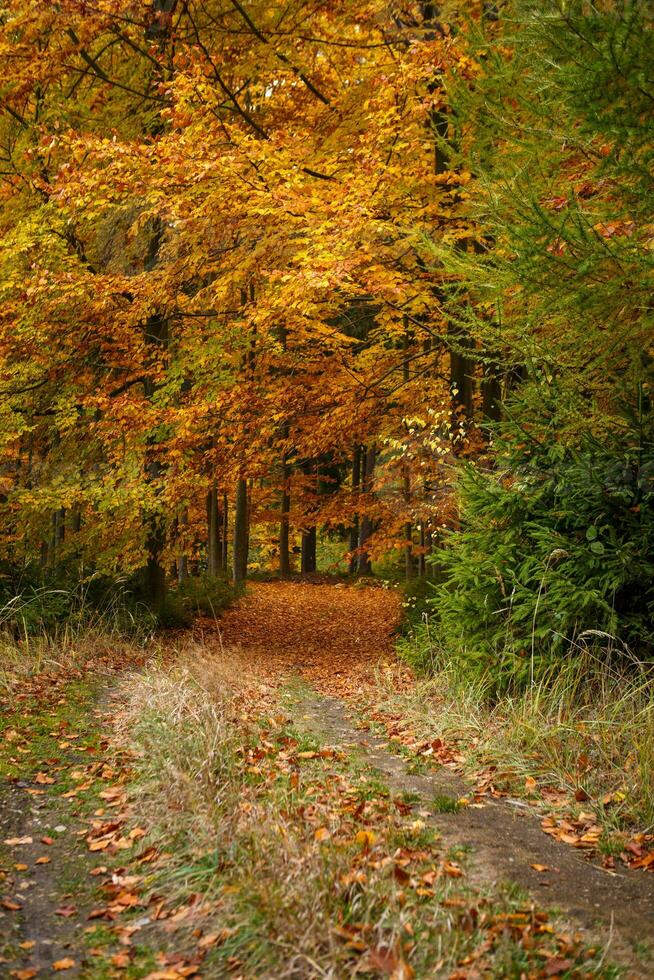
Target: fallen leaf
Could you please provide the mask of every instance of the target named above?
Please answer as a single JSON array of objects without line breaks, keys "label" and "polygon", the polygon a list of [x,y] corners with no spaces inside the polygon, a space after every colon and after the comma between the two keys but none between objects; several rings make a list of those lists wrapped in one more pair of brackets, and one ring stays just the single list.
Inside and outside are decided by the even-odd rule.
[{"label": "fallen leaf", "polygon": [[445,861],[443,865],[443,870],[448,876],[453,877],[461,877],[464,873],[460,866],[454,862],[449,862]]},{"label": "fallen leaf", "polygon": [[4,898],[0,901],[0,905],[4,908],[9,911],[18,911],[23,908],[22,904],[18,903],[10,898]]},{"label": "fallen leaf", "polygon": [[30,836],[22,836],[24,837],[11,838],[4,840],[4,844],[8,846],[15,846],[28,845],[33,843],[33,838]]},{"label": "fallen leaf", "polygon": [[35,864],[40,865],[44,865],[50,863],[51,859],[47,856],[40,856],[35,862]]},{"label": "fallen leaf", "polygon": [[574,965],[573,961],[569,959],[565,959],[557,957],[552,957],[547,963],[544,968],[543,972],[546,977],[553,977],[566,972]]},{"label": "fallen leaf", "polygon": [[42,772],[38,772],[34,779],[37,784],[43,785],[47,785],[54,784],[55,779]]},{"label": "fallen leaf", "polygon": [[52,966],[55,971],[63,971],[74,968],[76,965],[76,961],[68,956],[64,958],[53,962]]},{"label": "fallen leaf", "polygon": [[399,966],[399,962],[397,956],[391,947],[384,946],[380,946],[370,950],[368,956],[369,966],[380,972],[393,975]]}]

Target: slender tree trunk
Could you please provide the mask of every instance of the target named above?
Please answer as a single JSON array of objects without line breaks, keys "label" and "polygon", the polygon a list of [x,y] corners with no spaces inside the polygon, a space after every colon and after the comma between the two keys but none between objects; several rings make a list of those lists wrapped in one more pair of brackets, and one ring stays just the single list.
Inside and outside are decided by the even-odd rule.
[{"label": "slender tree trunk", "polygon": [[315,573],[317,566],[317,528],[314,526],[302,532],[302,550],[301,554],[302,566],[302,573],[305,574]]},{"label": "slender tree trunk", "polygon": [[[411,521],[406,521],[405,526],[405,577],[408,582],[413,576],[414,567],[413,556],[413,529]],[[411,337],[408,320],[405,316],[404,323],[404,336],[403,349],[404,355],[402,369],[404,385],[408,384],[410,380],[410,367],[408,359],[409,355]],[[411,474],[408,462],[404,462],[403,489],[404,501],[408,509],[411,502]]]},{"label": "slender tree trunk", "polygon": [[165,570],[161,562],[161,558],[165,544],[165,533],[163,521],[156,519],[151,521],[146,542],[146,548],[147,560],[143,575],[144,590],[147,602],[154,611],[161,611],[165,602],[167,589]]},{"label": "slender tree trunk", "polygon": [[[405,562],[405,577],[408,582],[413,577],[414,573],[413,540],[413,527],[411,522],[407,521],[404,526],[405,540],[404,552]],[[403,493],[405,504],[409,505],[411,501],[411,479],[408,464],[404,466],[403,486]]]},{"label": "slender tree trunk", "polygon": [[279,573],[281,577],[290,575],[291,567],[290,563],[289,542],[290,529],[289,524],[290,502],[290,495],[288,483],[290,473],[290,469],[284,458],[281,469],[282,480],[279,538]]},{"label": "slender tree trunk", "polygon": [[[475,362],[464,354],[466,349],[472,349],[472,339],[461,331],[451,331],[454,336],[454,344],[450,350],[450,379],[454,407],[461,406],[466,419],[470,420],[473,416],[474,379]],[[455,417],[459,414],[455,412]]]},{"label": "slender tree trunk", "polygon": [[233,577],[235,582],[244,581],[247,575],[248,549],[248,485],[245,477],[239,477],[236,488],[233,546]]},{"label": "slender tree trunk", "polygon": [[48,548],[49,565],[52,571],[56,568],[57,560],[57,544],[58,540],[57,527],[58,510],[51,513],[50,524],[50,538]]},{"label": "slender tree trunk", "polygon": [[431,542],[428,543],[428,538],[423,523],[420,526],[420,547],[421,549],[418,564],[418,573],[420,577],[425,577],[427,568],[426,559],[426,550],[431,547]]},{"label": "slender tree trunk", "polygon": [[[186,541],[185,532],[182,531],[184,538],[178,560],[177,573],[178,584],[182,585],[187,581],[189,574],[187,553],[186,552]],[[188,511],[184,510],[182,514],[180,523],[183,529],[187,528],[188,524]]]},{"label": "slender tree trunk", "polygon": [[[358,574],[372,574],[372,568],[370,556],[367,550],[367,543],[373,532],[372,520],[368,513],[364,512],[360,519],[358,547],[359,551],[357,568]],[[362,457],[362,467],[361,484],[363,493],[368,494],[372,493],[376,451],[375,446],[370,446]]]},{"label": "slender tree trunk", "polygon": [[221,555],[220,541],[221,521],[218,502],[218,490],[215,480],[207,496],[208,530],[208,572],[210,576],[216,576],[220,573]]},{"label": "slender tree trunk", "polygon": [[499,366],[495,364],[484,364],[484,374],[482,385],[483,411],[484,418],[490,421],[500,421],[501,417],[501,400],[502,396],[501,375]]},{"label": "slender tree trunk", "polygon": [[[352,576],[356,572],[358,563],[356,552],[358,547],[359,535],[359,515],[356,514],[350,531],[349,548],[350,553],[349,572]],[[361,447],[357,445],[354,449],[352,459],[352,491],[353,497],[358,496],[360,490],[361,476],[361,464],[362,454]]]},{"label": "slender tree trunk", "polygon": [[226,492],[223,492],[222,513],[222,528],[221,551],[221,567],[223,572],[227,572],[228,566],[228,535],[229,531],[228,514],[228,497]]},{"label": "slender tree trunk", "polygon": [[[145,601],[156,612],[160,611],[165,602],[167,586],[165,570],[162,564],[162,558],[166,542],[166,530],[165,515],[156,503],[152,511],[144,513],[146,564],[142,575]],[[168,346],[168,324],[165,318],[159,315],[154,315],[148,319],[146,326],[146,343],[154,349]],[[152,435],[147,438],[147,450],[151,455],[145,466],[145,478],[147,483],[155,486],[155,496],[159,495],[158,485],[163,472],[163,466],[155,456],[157,444],[156,436]],[[156,264],[163,233],[161,223],[157,221],[150,245],[150,254],[145,263],[146,271],[151,271]],[[144,386],[144,393],[150,400],[154,395],[157,387],[153,380],[147,377]]]},{"label": "slender tree trunk", "polygon": [[[162,557],[166,542],[166,527],[164,515],[156,504],[154,510],[144,515],[146,564],[142,576],[145,599],[153,610],[158,611],[164,606],[166,595],[166,577],[162,562]],[[172,17],[178,0],[154,0],[150,19],[145,31],[146,37],[155,42],[162,53],[169,36]],[[159,354],[157,348],[167,348],[169,340],[169,322],[161,313],[155,313],[147,319],[145,330],[146,344]],[[158,216],[153,222],[143,267],[145,272],[151,272],[158,263],[164,235],[164,224]],[[160,462],[153,456],[145,465],[146,482],[156,485],[160,479],[163,468]],[[164,127],[164,118],[157,114],[150,127],[153,135],[162,132]],[[152,398],[157,386],[150,378],[145,378],[144,391],[147,398]],[[157,67],[154,72],[153,85],[160,83],[163,77],[163,67]],[[153,448],[156,444],[155,436],[148,438],[148,447]]]}]

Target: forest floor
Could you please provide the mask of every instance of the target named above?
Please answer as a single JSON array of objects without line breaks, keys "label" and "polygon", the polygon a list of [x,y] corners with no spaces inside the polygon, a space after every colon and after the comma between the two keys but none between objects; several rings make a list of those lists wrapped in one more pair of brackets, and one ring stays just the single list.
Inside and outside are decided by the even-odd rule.
[{"label": "forest floor", "polygon": [[142,648],[105,637],[83,637],[58,649],[27,651],[2,665],[3,730],[0,742],[1,812],[0,974],[23,980],[49,976],[165,980],[187,977],[452,977],[654,977],[654,882],[651,837],[636,833],[624,842],[622,857],[601,852],[599,819],[590,800],[576,799],[535,769],[520,792],[490,761],[476,775],[466,766],[461,747],[433,733],[428,740],[388,707],[387,689],[410,696],[416,680],[393,652],[401,600],[391,588],[294,583],[253,583],[244,598],[217,621],[200,620],[193,630]]}]

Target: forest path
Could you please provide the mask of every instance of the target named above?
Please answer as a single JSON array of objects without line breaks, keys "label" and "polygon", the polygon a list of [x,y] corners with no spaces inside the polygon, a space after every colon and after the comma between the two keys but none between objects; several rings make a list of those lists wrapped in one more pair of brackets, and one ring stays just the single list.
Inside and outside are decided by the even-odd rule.
[{"label": "forest path", "polygon": [[[245,597],[219,620],[220,642],[232,665],[274,686],[293,677],[303,683],[287,700],[293,722],[346,752],[355,753],[375,768],[392,792],[414,794],[435,811],[429,818],[446,845],[471,849],[469,876],[472,885],[489,888],[511,881],[529,894],[537,905],[556,909],[575,928],[582,928],[589,940],[611,945],[611,956],[630,964],[633,977],[654,977],[654,963],[632,958],[634,949],[651,944],[654,934],[654,874],[640,871],[608,870],[589,862],[581,851],[546,836],[540,828],[541,811],[522,801],[475,796],[472,785],[432,758],[428,769],[417,774],[413,765],[395,752],[387,738],[372,734],[364,720],[366,707],[374,704],[375,673],[392,662],[397,683],[408,687],[412,683],[410,671],[397,665],[393,638],[400,616],[400,595],[391,589],[280,582],[251,584]],[[460,798],[474,800],[472,805],[456,805]]]},{"label": "forest path", "polygon": [[385,663],[396,662],[393,638],[402,614],[398,590],[361,585],[330,584],[281,581],[249,583],[246,596],[222,615],[217,625],[220,641],[236,666],[241,662],[247,674],[276,683],[287,674],[299,676],[322,694],[352,698],[373,682],[375,670]]},{"label": "forest path", "polygon": [[[232,973],[228,949],[221,960],[221,936],[237,935],[241,919],[224,931],[224,906],[155,885],[180,835],[160,838],[141,805],[135,780],[143,744],[128,740],[122,718],[130,691],[143,684],[139,712],[144,710],[157,683],[166,682],[165,697],[153,705],[172,769],[147,784],[147,798],[160,799],[161,812],[204,820],[204,809],[188,810],[195,798],[168,794],[184,704],[195,732],[197,698],[213,709],[234,699],[239,708],[232,718],[236,744],[250,749],[234,758],[236,798],[255,812],[279,813],[291,793],[301,793],[287,825],[297,844],[293,854],[309,872],[327,823],[332,829],[336,856],[363,836],[366,847],[353,853],[354,866],[394,868],[388,900],[397,886],[420,889],[445,917],[459,909],[464,918],[450,926],[455,943],[471,940],[466,908],[480,909],[480,926],[488,930],[478,954],[491,956],[507,927],[493,917],[506,882],[516,882],[534,901],[516,897],[517,954],[538,966],[528,976],[604,976],[602,962],[623,961],[631,978],[654,977],[652,963],[639,948],[654,936],[654,874],[603,870],[583,859],[582,853],[542,834],[536,807],[479,794],[450,767],[370,730],[367,713],[375,710],[381,675],[409,691],[414,680],[394,655],[394,636],[400,613],[399,593],[381,587],[274,582],[251,584],[244,598],[217,621],[198,621],[193,632],[168,639],[153,651],[109,642],[104,654],[94,643],[88,660],[22,678],[0,698],[4,727],[0,741],[0,773],[4,778],[0,800],[0,974],[16,980],[60,976],[94,980],[178,980],[197,975],[220,979]],[[467,980],[491,974],[461,960],[462,971],[418,970],[415,977],[454,976]],[[428,892],[400,862],[417,855],[430,867]],[[575,933],[596,949],[594,967],[557,967],[576,960],[580,946]],[[397,845],[394,835],[401,823],[404,835],[429,831],[428,843]],[[243,872],[236,863],[225,867],[223,885],[232,894]],[[278,928],[273,905],[269,924],[257,925],[262,942]],[[193,683],[180,703],[174,699],[191,674],[201,681],[205,671],[207,684]],[[433,888],[461,888],[443,907]],[[332,973],[304,971],[304,977],[355,975],[340,966]],[[561,921],[539,915],[549,906],[562,914]],[[540,953],[544,939],[554,944],[560,954]],[[216,926],[194,919],[184,933],[187,918],[206,914]],[[265,838],[274,852],[281,838],[275,833]],[[415,975],[408,970],[391,974],[403,980]],[[181,770],[179,787],[194,770]],[[368,855],[368,838],[379,838]]]}]

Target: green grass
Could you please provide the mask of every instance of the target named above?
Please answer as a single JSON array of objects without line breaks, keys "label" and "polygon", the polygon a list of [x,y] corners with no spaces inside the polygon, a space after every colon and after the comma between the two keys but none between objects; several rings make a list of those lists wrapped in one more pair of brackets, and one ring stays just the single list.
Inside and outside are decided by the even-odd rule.
[{"label": "green grass", "polygon": [[[320,741],[284,721],[244,719],[223,678],[213,679],[205,663],[198,669],[156,670],[135,679],[125,688],[128,703],[123,736],[138,753],[131,793],[141,820],[147,820],[154,839],[172,855],[155,873],[154,888],[176,899],[197,891],[216,897],[215,928],[228,928],[222,942],[211,951],[206,966],[209,975],[221,976],[233,967],[248,976],[303,976],[368,974],[365,955],[379,944],[388,944],[410,960],[417,978],[433,976],[434,950],[439,950],[442,972],[451,972],[462,959],[480,949],[495,976],[517,976],[540,963],[539,950],[556,946],[556,933],[532,936],[527,944],[502,926],[503,916],[524,911],[525,898],[472,890],[464,880],[439,873],[441,860],[463,862],[471,858],[463,847],[442,855],[436,830],[394,806],[384,780],[359,755],[300,758],[301,753],[320,752]],[[578,947],[573,956],[593,976],[613,976]],[[409,864],[394,875],[394,855],[409,855]],[[485,910],[480,919],[470,920],[470,906]],[[276,713],[266,706],[265,718]]]},{"label": "green grass", "polygon": [[[435,675],[418,680],[412,689],[399,694],[389,673],[378,675],[377,707],[391,715],[401,715],[418,739],[430,740],[438,736],[465,756],[465,770],[472,775],[492,763],[503,775],[505,789],[516,795],[535,795],[525,784],[527,777],[537,777],[538,784],[556,787],[573,798],[581,789],[589,799],[580,806],[593,809],[607,833],[654,827],[654,703],[650,678],[616,673],[594,662],[564,664],[555,674],[522,693],[490,698],[483,680],[472,680],[452,666],[443,665],[442,657]],[[410,757],[411,751],[390,742],[393,750]]]},{"label": "green grass", "polygon": [[456,798],[453,797],[446,794],[436,794],[431,801],[431,807],[438,813],[455,813],[460,809],[461,805]]}]

